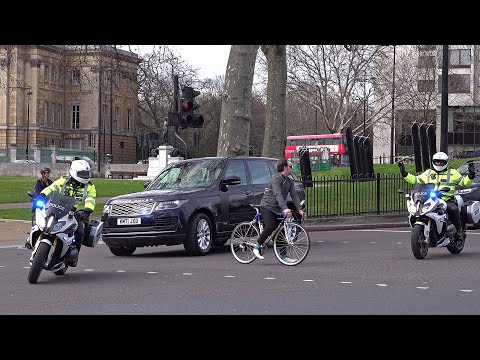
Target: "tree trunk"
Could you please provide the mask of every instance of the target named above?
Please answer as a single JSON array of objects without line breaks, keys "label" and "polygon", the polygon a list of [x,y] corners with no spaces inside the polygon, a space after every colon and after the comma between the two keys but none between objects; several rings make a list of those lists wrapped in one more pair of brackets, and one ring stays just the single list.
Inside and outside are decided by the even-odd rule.
[{"label": "tree trunk", "polygon": [[248,155],[249,149],[249,140],[251,113],[251,99],[254,70],[259,45],[232,45],[227,65],[220,120],[220,127],[217,151],[217,156],[233,156]]},{"label": "tree trunk", "polygon": [[285,106],[286,92],[287,69],[286,62],[286,45],[264,45],[261,49],[265,55],[267,60],[268,72],[267,97],[267,106],[265,124],[265,129],[262,156],[278,158],[284,157],[286,138],[286,104]]}]

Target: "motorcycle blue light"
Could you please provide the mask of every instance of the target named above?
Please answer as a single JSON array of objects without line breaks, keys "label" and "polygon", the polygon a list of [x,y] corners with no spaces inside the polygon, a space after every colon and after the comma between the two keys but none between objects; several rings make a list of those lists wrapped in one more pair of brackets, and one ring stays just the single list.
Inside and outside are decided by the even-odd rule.
[{"label": "motorcycle blue light", "polygon": [[44,206],[44,201],[42,200],[37,200],[35,204],[36,207],[41,208]]},{"label": "motorcycle blue light", "polygon": [[431,192],[430,195],[431,198],[436,198],[436,192]]}]

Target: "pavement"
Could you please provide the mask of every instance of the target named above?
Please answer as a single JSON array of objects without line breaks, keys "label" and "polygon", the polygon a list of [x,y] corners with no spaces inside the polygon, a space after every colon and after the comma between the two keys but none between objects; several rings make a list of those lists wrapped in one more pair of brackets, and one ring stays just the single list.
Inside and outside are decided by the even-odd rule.
[{"label": "pavement", "polygon": [[[389,215],[349,216],[341,216],[329,218],[307,218],[303,224],[306,230],[311,231],[324,231],[358,229],[385,228],[400,227],[408,227],[407,214],[399,214],[393,215]],[[0,219],[0,247],[9,246],[23,246],[31,227],[31,220],[22,220]],[[14,203],[0,204],[0,209],[21,208],[31,208],[31,202],[25,203]],[[104,203],[110,198],[97,198],[97,203]],[[98,217],[92,217],[95,219]]]}]

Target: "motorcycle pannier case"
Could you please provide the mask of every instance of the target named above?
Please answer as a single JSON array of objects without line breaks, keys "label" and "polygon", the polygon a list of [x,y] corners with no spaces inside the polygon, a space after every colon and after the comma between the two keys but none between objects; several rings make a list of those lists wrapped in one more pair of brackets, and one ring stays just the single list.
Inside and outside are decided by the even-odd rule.
[{"label": "motorcycle pannier case", "polygon": [[465,204],[466,208],[466,213],[468,221],[468,223],[472,224],[476,224],[480,219],[480,202],[478,201],[470,201]]},{"label": "motorcycle pannier case", "polygon": [[101,236],[103,226],[103,222],[96,220],[90,220],[85,230],[85,234],[82,243],[82,245],[89,247],[95,247]]}]

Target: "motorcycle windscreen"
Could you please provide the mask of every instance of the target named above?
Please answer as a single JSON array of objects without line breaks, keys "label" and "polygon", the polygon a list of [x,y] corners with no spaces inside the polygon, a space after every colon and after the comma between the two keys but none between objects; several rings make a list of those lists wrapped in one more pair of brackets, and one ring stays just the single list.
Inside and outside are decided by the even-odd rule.
[{"label": "motorcycle windscreen", "polygon": [[52,192],[46,204],[45,210],[46,212],[46,217],[53,215],[56,220],[66,215],[75,205],[75,201],[73,197],[63,195],[57,192]]},{"label": "motorcycle windscreen", "polygon": [[416,201],[420,201],[423,203],[427,201],[430,197],[430,193],[435,190],[435,184],[414,184],[412,188],[412,198],[414,203],[418,202]]}]

